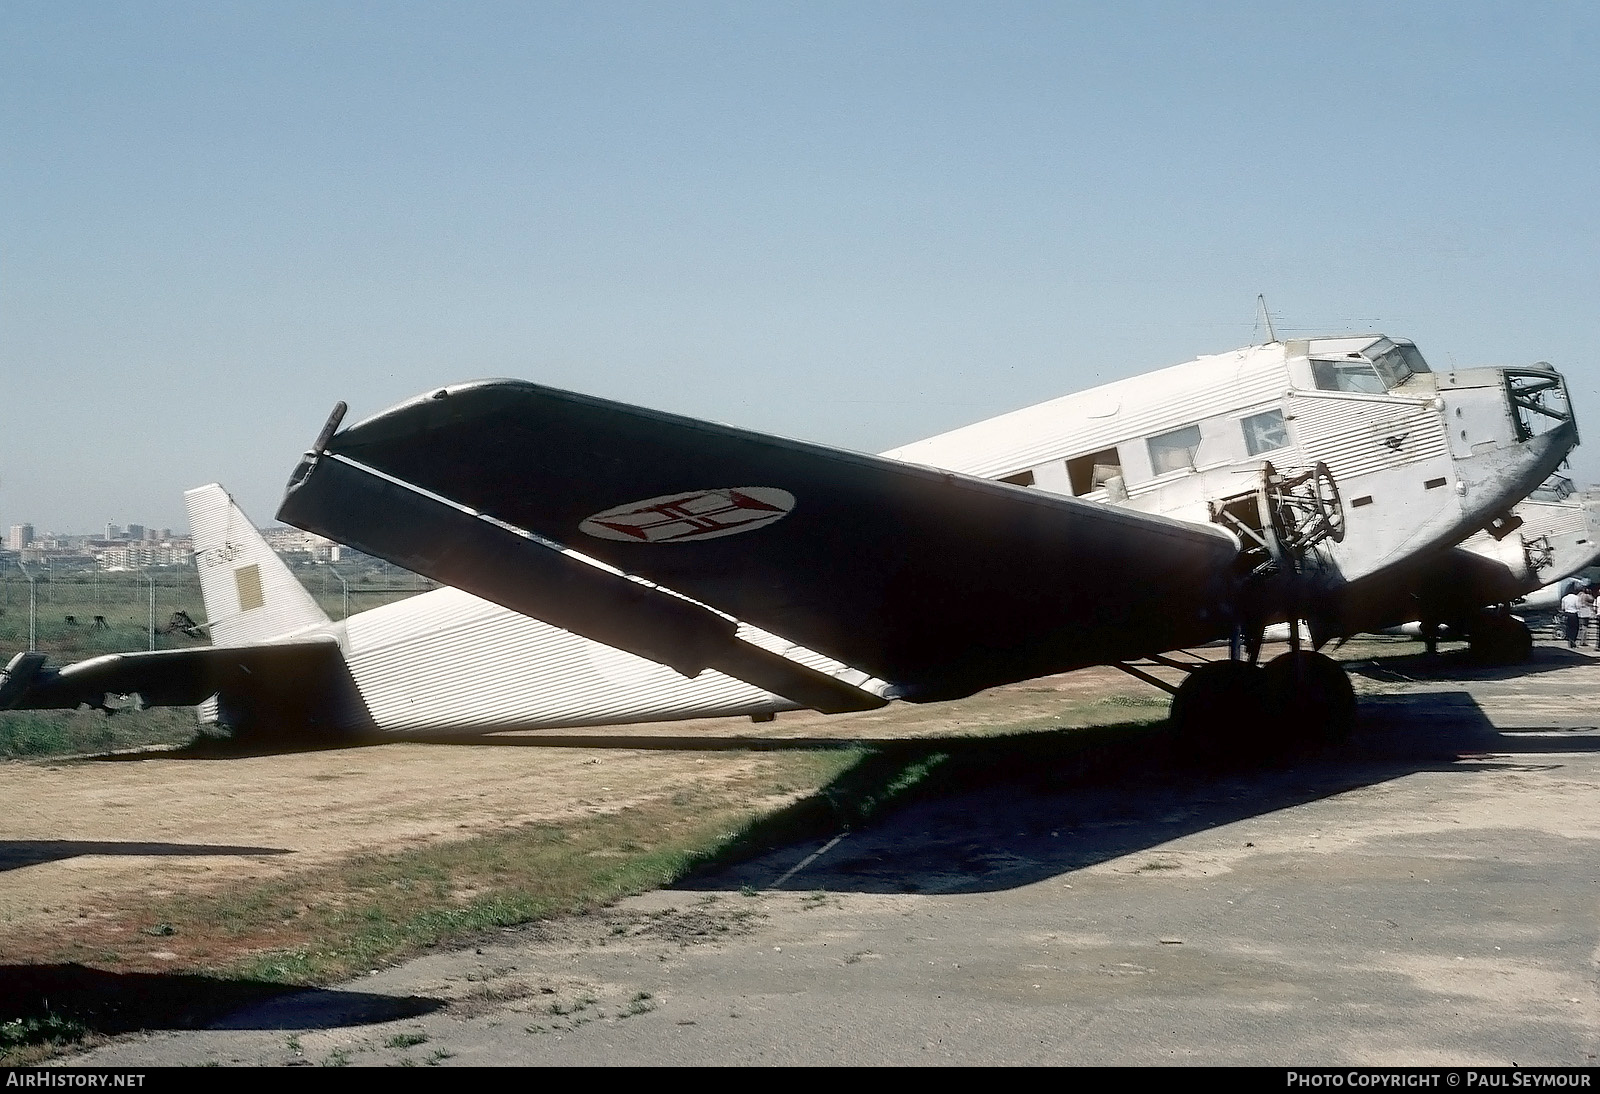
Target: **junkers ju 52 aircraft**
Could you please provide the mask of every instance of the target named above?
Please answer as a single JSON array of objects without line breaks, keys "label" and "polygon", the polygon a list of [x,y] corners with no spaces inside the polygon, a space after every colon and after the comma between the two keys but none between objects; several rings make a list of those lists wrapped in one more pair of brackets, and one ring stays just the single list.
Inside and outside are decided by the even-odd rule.
[{"label": "junkers ju 52 aircraft", "polygon": [[[279,517],[455,586],[331,625],[262,545],[243,556],[247,524],[216,487],[190,493],[217,649],[119,655],[52,670],[21,654],[0,683],[0,706],[68,706],[134,691],[148,704],[191,704],[216,693],[222,720],[235,729],[303,727],[318,732],[489,730],[809,708],[832,712],[958,697],[997,684],[1094,664],[1126,662],[1232,636],[1234,659],[1201,666],[1176,691],[1174,718],[1209,729],[1295,721],[1304,735],[1339,733],[1353,720],[1354,695],[1334,662],[1301,649],[1256,670],[1261,631],[1274,620],[1308,618],[1314,645],[1365,627],[1410,595],[1411,565],[1483,528],[1532,559],[1548,540],[1528,539],[1508,511],[1563,459],[1577,438],[1560,376],[1545,366],[1432,375],[1412,345],[1373,335],[1254,346],[1066,397],[872,458],[505,380],[442,388],[336,435],[341,406],[294,478]],[[582,667],[604,662],[612,674],[594,681]],[[206,539],[222,512],[230,531]]]},{"label": "junkers ju 52 aircraft", "polygon": [[[504,379],[441,387],[339,432],[342,403],[293,477],[278,517],[535,618],[693,675],[711,668],[823,712],[956,698],[991,686],[1096,664],[1119,664],[1230,637],[1234,657],[1198,667],[1175,692],[1173,719],[1208,730],[1267,721],[1313,736],[1343,733],[1354,719],[1354,693],[1333,660],[1298,647],[1260,670],[1255,664],[1264,627],[1277,620],[1307,619],[1314,646],[1372,625],[1395,597],[1404,563],[1445,550],[1483,528],[1502,540],[1517,533],[1510,509],[1555,470],[1578,440],[1562,377],[1547,365],[1432,373],[1412,343],[1370,335],[1277,342],[1217,355],[1022,410],[874,457]],[[882,686],[861,687],[743,640],[740,625],[752,625],[869,675]]]}]

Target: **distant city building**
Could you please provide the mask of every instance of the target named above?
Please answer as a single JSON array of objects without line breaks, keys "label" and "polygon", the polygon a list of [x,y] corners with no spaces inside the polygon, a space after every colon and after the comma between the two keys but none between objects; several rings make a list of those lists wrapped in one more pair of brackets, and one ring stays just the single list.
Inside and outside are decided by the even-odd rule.
[{"label": "distant city building", "polygon": [[326,538],[291,527],[279,526],[261,530],[263,537],[274,551],[282,555],[308,555],[310,561],[319,562],[338,561],[337,545]]},{"label": "distant city building", "polygon": [[104,548],[97,553],[100,567],[107,570],[127,570],[155,567],[188,565],[192,556],[191,542],[185,538],[162,543],[132,542]]},{"label": "distant city building", "polygon": [[32,524],[18,524],[10,527],[7,538],[7,547],[13,551],[21,551],[31,546],[34,538],[34,530]]}]

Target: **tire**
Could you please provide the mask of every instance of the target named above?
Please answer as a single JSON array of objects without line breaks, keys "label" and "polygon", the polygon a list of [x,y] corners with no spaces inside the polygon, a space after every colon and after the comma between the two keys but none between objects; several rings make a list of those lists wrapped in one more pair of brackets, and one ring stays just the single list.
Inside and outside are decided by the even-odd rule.
[{"label": "tire", "polygon": [[1281,739],[1316,745],[1335,743],[1348,739],[1356,725],[1357,701],[1348,675],[1337,662],[1322,654],[1301,650],[1281,654],[1262,669],[1274,721],[1281,727]]},{"label": "tire", "polygon": [[1266,735],[1266,713],[1261,669],[1244,661],[1218,661],[1203,666],[1190,673],[1174,695],[1169,717],[1181,755],[1190,760],[1229,759],[1252,750]]},{"label": "tire", "polygon": [[1533,634],[1522,620],[1509,616],[1485,613],[1476,620],[1469,638],[1471,657],[1480,663],[1490,665],[1520,664],[1529,659],[1533,648]]}]

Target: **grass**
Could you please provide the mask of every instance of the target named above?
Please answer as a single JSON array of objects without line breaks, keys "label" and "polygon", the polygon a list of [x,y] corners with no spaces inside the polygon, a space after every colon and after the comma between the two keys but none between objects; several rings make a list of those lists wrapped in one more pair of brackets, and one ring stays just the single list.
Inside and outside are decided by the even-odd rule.
[{"label": "grass", "polygon": [[0,1066],[29,1066],[48,1058],[56,1051],[79,1044],[91,1033],[90,1025],[85,1021],[61,1013],[45,1005],[38,1014],[0,1022]]},{"label": "grass", "polygon": [[[142,575],[132,572],[94,574],[88,571],[39,577],[35,586],[35,631],[37,648],[62,663],[107,653],[141,651],[149,648],[150,589]],[[148,571],[155,584],[155,648],[168,649],[206,644],[206,639],[167,629],[173,613],[182,609],[196,622],[206,620],[197,572],[191,567],[174,567]],[[29,648],[29,588],[12,566],[0,582],[0,663],[12,653]],[[406,575],[378,575],[348,571],[350,614],[404,599],[433,587],[432,583]],[[294,573],[332,620],[341,618],[345,607],[341,591],[325,566],[299,567]],[[105,618],[105,627],[94,626],[96,615]]]},{"label": "grass", "polygon": [[200,731],[192,708],[154,708],[142,711],[126,711],[111,715],[94,710],[58,711],[0,711],[0,759],[35,759],[56,756],[97,753],[156,745],[184,745],[192,742]]},{"label": "grass", "polygon": [[[395,853],[366,855],[269,881],[238,883],[207,894],[192,894],[118,908],[109,920],[81,920],[31,947],[28,960],[94,963],[122,970],[165,971],[188,969],[263,983],[326,984],[424,950],[498,929],[559,915],[584,913],[620,898],[673,882],[715,854],[763,816],[778,784],[816,792],[860,759],[850,751],[768,753],[742,778],[692,791],[682,806],[667,797],[624,810],[557,823],[533,824]],[[158,945],[178,957],[154,961],[147,952]]]},{"label": "grass", "polygon": [[[98,966],[103,977],[187,979],[182,1016],[151,1014],[155,1028],[187,1028],[276,986],[327,985],[436,947],[463,944],[485,933],[558,916],[590,913],[620,899],[718,869],[776,846],[861,827],[913,801],[1006,781],[1047,790],[1119,757],[1145,753],[1141,741],[1161,727],[1128,724],[1083,730],[970,739],[939,739],[882,748],[768,753],[740,780],[687,791],[612,813],[555,824],[530,824],[454,842],[366,856],[268,881],[236,883],[223,889],[108,909],[110,918],[77,921],[26,947],[29,962]],[[0,1066],[107,1029],[92,1008],[51,1014],[43,998],[19,999],[9,1017],[18,1020],[0,1053]],[[141,1027],[134,1000],[118,1011],[114,1031]],[[627,1014],[641,1014],[655,1005],[649,997],[628,1003]],[[157,960],[149,952],[157,946],[176,956]]]}]

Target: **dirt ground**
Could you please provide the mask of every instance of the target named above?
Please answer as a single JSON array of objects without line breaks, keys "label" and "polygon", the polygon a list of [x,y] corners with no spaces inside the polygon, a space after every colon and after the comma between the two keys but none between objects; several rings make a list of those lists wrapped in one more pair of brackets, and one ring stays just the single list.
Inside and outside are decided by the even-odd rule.
[{"label": "dirt ground", "polygon": [[[1154,763],[1054,787],[1015,778],[922,798],[857,830],[790,841],[769,852],[585,915],[512,928],[365,973],[336,987],[254,1002],[203,1029],[152,1022],[71,1062],[114,1067],[186,1064],[497,1064],[1138,1063],[1595,1066],[1600,1002],[1595,983],[1600,734],[1594,704],[1600,657],[1543,644],[1526,666],[1490,669],[1453,656],[1428,661],[1399,643],[1350,668],[1364,704],[1353,740],[1292,762],[1187,771]],[[937,725],[978,731],[1042,719],[1056,702],[1063,722],[1132,710],[1149,694],[1087,673],[921,711],[890,709],[854,729],[864,736],[915,735]],[[780,733],[814,736],[845,721],[795,718],[775,724]],[[654,754],[673,765],[727,754]],[[600,749],[514,751],[602,758]]]},{"label": "dirt ground", "polygon": [[[0,764],[0,933],[17,940],[143,897],[162,898],[207,890],[238,879],[266,879],[371,852],[385,852],[468,837],[522,823],[557,821],[621,809],[692,788],[747,778],[763,761],[764,753],[724,747],[757,739],[872,740],[1097,724],[1164,717],[1166,700],[1160,692],[1111,669],[1094,669],[997,689],[967,700],[924,707],[895,704],[880,711],[830,717],[808,712],[787,713],[761,726],[742,719],[716,719],[537,734],[513,734],[474,744],[407,742],[325,751],[223,758],[153,750],[110,757]],[[656,747],[619,748],[623,737]]]}]

